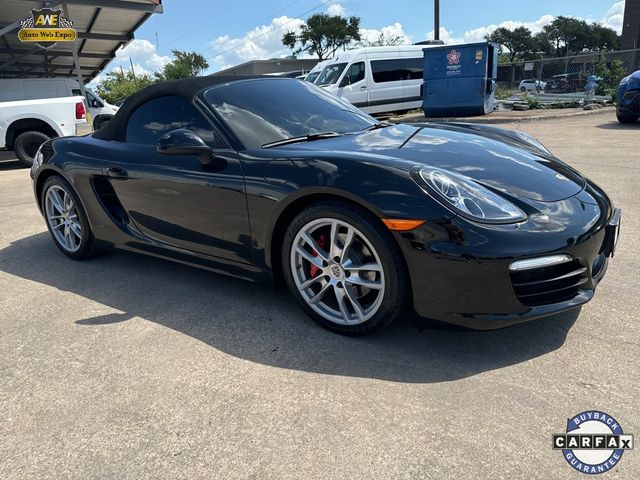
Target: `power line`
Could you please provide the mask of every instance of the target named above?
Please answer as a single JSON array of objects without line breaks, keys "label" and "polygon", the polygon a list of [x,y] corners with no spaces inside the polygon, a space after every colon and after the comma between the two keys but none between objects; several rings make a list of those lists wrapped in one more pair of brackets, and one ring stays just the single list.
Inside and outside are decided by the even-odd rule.
[{"label": "power line", "polygon": [[250,38],[240,44],[234,46],[230,48],[217,53],[212,56],[207,58],[207,60],[210,60],[241,47],[248,43],[266,35],[282,28],[293,21],[299,19],[305,15],[335,1],[336,0],[326,0],[320,4],[302,13],[297,16],[290,19],[286,22],[276,27],[270,29],[260,34]]},{"label": "power line", "polygon": [[209,25],[214,18],[219,18],[223,14],[229,11],[245,1],[247,0],[238,0],[227,8],[220,11],[216,13],[215,17],[210,17],[204,22],[194,27],[190,28],[190,30],[173,39],[168,42],[169,44],[173,44],[177,41],[182,39],[190,35],[204,26]]},{"label": "power line", "polygon": [[277,10],[272,14],[268,16],[264,17],[260,20],[258,21],[258,25],[252,28],[255,28],[265,21],[272,20],[275,16],[303,0],[295,0],[283,7]]}]

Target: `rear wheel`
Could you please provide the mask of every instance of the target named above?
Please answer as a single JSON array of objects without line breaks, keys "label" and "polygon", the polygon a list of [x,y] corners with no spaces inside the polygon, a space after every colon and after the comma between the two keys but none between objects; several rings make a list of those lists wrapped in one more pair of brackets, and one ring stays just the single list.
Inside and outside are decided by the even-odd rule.
[{"label": "rear wheel", "polygon": [[41,201],[48,229],[56,245],[64,254],[73,259],[80,260],[92,257],[97,251],[86,214],[75,191],[67,181],[58,176],[54,176],[47,179],[43,187]]},{"label": "rear wheel", "polygon": [[51,138],[47,135],[38,131],[28,131],[22,133],[15,139],[14,146],[14,151],[18,159],[24,166],[31,167],[33,163],[36,154],[41,145]]},{"label": "rear wheel", "polygon": [[325,328],[347,335],[364,335],[385,327],[398,317],[406,304],[408,293],[408,276],[401,253],[391,234],[368,212],[349,205],[327,203],[318,205],[306,210],[295,218],[287,230],[283,244],[283,268],[288,286],[305,311],[317,322]]},{"label": "rear wheel", "polygon": [[632,124],[637,122],[640,117],[635,115],[632,115],[617,113],[617,118],[620,123],[625,124]]},{"label": "rear wheel", "polygon": [[522,86],[523,87],[520,87],[521,92],[525,92],[526,91],[526,87]]}]

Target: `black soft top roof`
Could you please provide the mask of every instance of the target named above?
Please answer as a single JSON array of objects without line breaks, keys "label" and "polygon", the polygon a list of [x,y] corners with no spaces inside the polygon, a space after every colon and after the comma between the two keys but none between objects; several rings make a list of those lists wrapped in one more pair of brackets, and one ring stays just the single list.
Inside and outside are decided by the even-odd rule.
[{"label": "black soft top roof", "polygon": [[164,81],[148,87],[128,97],[113,118],[103,127],[93,134],[94,137],[103,140],[109,140],[124,141],[127,121],[132,112],[140,105],[154,98],[171,95],[182,96],[190,100],[200,91],[213,86],[242,80],[260,78],[266,78],[257,76],[204,76],[178,80]]}]

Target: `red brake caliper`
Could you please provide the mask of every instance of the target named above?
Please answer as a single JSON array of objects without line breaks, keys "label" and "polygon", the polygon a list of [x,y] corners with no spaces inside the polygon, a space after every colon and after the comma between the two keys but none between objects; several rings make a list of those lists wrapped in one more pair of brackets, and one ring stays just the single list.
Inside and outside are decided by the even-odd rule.
[{"label": "red brake caliper", "polygon": [[[316,241],[319,247],[326,251],[327,245],[327,241],[326,234],[322,233],[317,237]],[[309,273],[312,278],[314,278],[321,274],[322,270],[314,264],[310,264]],[[314,249],[310,252],[314,257],[318,256],[318,252]]]}]

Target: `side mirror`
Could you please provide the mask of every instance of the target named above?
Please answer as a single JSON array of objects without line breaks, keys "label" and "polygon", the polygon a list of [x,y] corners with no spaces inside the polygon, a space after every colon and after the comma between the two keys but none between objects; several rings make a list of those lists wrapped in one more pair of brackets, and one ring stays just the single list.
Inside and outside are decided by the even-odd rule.
[{"label": "side mirror", "polygon": [[351,79],[349,75],[346,75],[342,80],[339,85],[340,88],[347,86],[351,84]]},{"label": "side mirror", "polygon": [[203,165],[207,165],[211,163],[212,159],[212,149],[204,142],[200,136],[188,129],[177,129],[169,132],[160,137],[156,149],[158,153],[169,155],[189,155],[198,156]]}]

